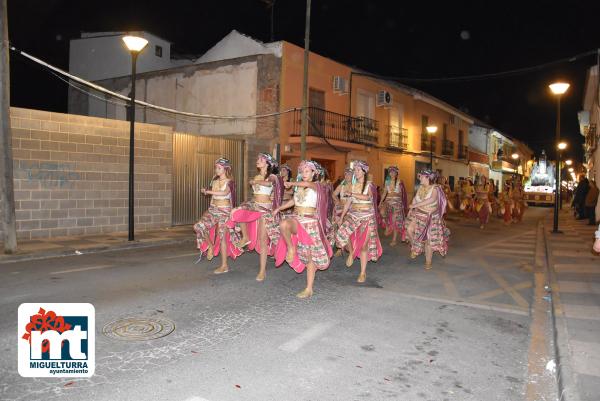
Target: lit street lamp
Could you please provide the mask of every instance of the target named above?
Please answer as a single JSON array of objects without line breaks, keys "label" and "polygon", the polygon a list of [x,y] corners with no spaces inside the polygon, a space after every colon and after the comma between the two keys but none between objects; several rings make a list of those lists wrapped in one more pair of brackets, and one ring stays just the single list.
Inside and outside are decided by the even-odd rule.
[{"label": "lit street lamp", "polygon": [[515,173],[513,179],[516,184],[516,178],[517,180],[519,161],[518,163],[519,155],[519,154],[515,152],[511,156],[513,160],[514,160],[516,164],[515,169]]},{"label": "lit street lamp", "polygon": [[[560,199],[561,185],[559,171],[560,173],[560,152],[561,148],[560,135],[560,103],[562,95],[568,90],[570,84],[562,82],[557,82],[549,85],[550,90],[557,97],[557,109],[556,132],[556,143],[558,144],[558,148],[556,152],[557,157],[556,170],[556,184],[555,197],[553,227],[552,233],[556,234],[561,233],[558,229],[558,218]],[[564,148],[566,148],[566,144],[564,144]]]},{"label": "lit street lamp", "polygon": [[565,161],[565,163],[567,166],[571,166],[572,164],[572,160],[569,159]]},{"label": "lit street lamp", "polygon": [[567,149],[567,144],[564,142],[560,142],[557,146],[558,150],[557,155],[558,155],[557,159],[556,168],[556,175],[559,179],[557,182],[557,192],[555,196],[558,196],[558,201],[559,209],[562,209],[562,188],[561,181],[562,183],[561,164],[561,157],[562,153],[561,151]]},{"label": "lit street lamp", "polygon": [[136,70],[136,62],[138,56],[148,44],[147,40],[143,38],[134,36],[124,36],[122,39],[125,45],[131,54],[132,62],[131,87],[129,118],[130,120],[130,139],[129,162],[129,200],[128,223],[128,241],[134,241],[134,149],[135,143],[134,139],[135,107],[135,92]]},{"label": "lit street lamp", "polygon": [[438,127],[434,125],[432,125],[426,127],[426,131],[427,131],[429,135],[430,145],[430,170],[433,171],[433,137],[434,135],[437,131]]}]

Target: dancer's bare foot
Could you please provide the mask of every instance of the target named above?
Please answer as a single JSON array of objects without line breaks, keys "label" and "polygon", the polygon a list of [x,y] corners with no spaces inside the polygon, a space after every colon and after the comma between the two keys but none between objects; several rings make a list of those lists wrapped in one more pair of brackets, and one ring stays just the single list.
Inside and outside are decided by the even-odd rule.
[{"label": "dancer's bare foot", "polygon": [[221,266],[213,271],[214,274],[220,274],[227,273],[228,271],[228,267],[226,264],[225,266]]},{"label": "dancer's bare foot", "polygon": [[430,270],[432,267],[432,263],[430,262],[426,262],[424,266],[425,270]]},{"label": "dancer's bare foot", "polygon": [[213,259],[214,255],[213,247],[211,246],[209,246],[207,250],[207,260],[209,260],[209,261]]},{"label": "dancer's bare foot", "polygon": [[256,281],[261,282],[265,280],[266,276],[266,271],[259,271],[258,275],[256,277]]},{"label": "dancer's bare foot", "polygon": [[411,259],[416,259],[417,255],[415,252],[411,251],[410,256]]},{"label": "dancer's bare foot", "polygon": [[357,280],[358,283],[364,283],[366,280],[366,273],[360,273],[360,274]]},{"label": "dancer's bare foot", "polygon": [[346,260],[346,267],[350,268],[352,266],[354,259],[354,258],[352,254],[353,253],[349,253],[349,254]]},{"label": "dancer's bare foot", "polygon": [[305,289],[296,295],[297,297],[301,299],[310,298],[313,294],[313,293],[312,289],[305,288]]},{"label": "dancer's bare foot", "polygon": [[484,229],[485,227],[482,223],[480,226],[480,229]]},{"label": "dancer's bare foot", "polygon": [[392,241],[390,244],[390,246],[394,246],[398,244],[397,243],[396,241]]},{"label": "dancer's bare foot", "polygon": [[243,238],[237,243],[237,247],[242,248],[246,247],[251,241],[247,238]]},{"label": "dancer's bare foot", "polygon": [[341,257],[342,255],[342,250],[338,248],[334,256],[337,257]]}]

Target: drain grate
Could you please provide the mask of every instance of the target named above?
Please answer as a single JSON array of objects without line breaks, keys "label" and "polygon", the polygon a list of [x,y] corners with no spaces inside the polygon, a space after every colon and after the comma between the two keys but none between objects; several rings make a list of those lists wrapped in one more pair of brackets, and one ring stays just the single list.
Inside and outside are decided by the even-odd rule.
[{"label": "drain grate", "polygon": [[151,318],[125,318],[109,323],[104,326],[102,331],[105,336],[116,339],[130,341],[141,341],[152,340],[167,336],[173,332],[175,328],[174,322],[163,318],[159,319]]}]

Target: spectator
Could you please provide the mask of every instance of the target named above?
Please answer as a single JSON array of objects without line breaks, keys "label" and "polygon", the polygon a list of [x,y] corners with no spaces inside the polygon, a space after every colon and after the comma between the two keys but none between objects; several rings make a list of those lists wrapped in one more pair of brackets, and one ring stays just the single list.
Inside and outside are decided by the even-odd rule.
[{"label": "spectator", "polygon": [[596,223],[595,212],[595,208],[599,193],[599,191],[594,180],[590,180],[589,189],[587,194],[585,198],[585,215],[589,221],[588,225],[595,225]]},{"label": "spectator", "polygon": [[573,200],[572,205],[575,209],[575,215],[576,219],[580,220],[585,218],[585,200],[587,193],[589,189],[589,181],[584,175],[580,175],[578,184],[575,193]]}]

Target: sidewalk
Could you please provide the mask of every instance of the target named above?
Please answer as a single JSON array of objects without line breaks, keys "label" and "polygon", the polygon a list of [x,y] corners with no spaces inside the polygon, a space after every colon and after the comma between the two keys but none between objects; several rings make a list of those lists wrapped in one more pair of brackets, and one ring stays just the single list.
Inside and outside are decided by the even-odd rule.
[{"label": "sidewalk", "polygon": [[589,226],[587,220],[575,220],[571,211],[566,208],[559,213],[559,229],[564,234],[554,234],[550,232],[553,226],[553,213],[549,214],[545,224],[548,256],[552,278],[551,283],[554,305],[559,366],[559,379],[562,385],[563,393],[560,399],[568,401],[597,401],[600,393],[600,257],[591,253],[594,233],[598,226]]},{"label": "sidewalk", "polygon": [[119,250],[189,242],[193,242],[195,238],[191,225],[171,227],[164,229],[140,232],[136,232],[134,241],[129,242],[127,232],[71,237],[61,237],[46,239],[27,240],[19,241],[17,253],[10,255],[0,254],[0,264],[19,261],[43,259],[51,257],[68,256],[112,250]]}]

